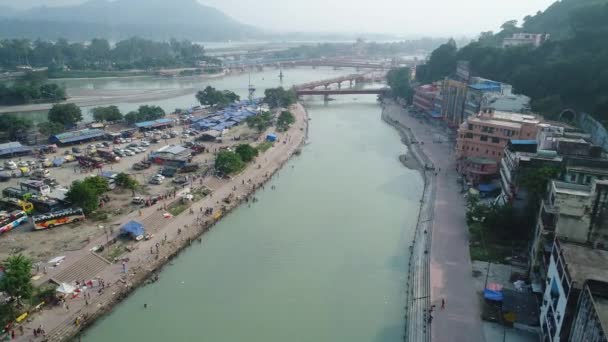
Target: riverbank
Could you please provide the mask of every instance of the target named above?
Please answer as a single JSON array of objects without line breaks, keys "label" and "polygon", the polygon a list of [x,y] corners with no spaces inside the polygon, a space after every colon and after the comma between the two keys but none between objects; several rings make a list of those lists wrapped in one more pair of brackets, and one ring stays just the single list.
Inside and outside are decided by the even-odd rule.
[{"label": "riverbank", "polygon": [[[68,299],[69,311],[61,307],[53,307],[38,314],[26,324],[25,336],[19,336],[20,340],[26,341],[31,338],[33,329],[43,324],[50,341],[66,340],[74,336],[91,324],[95,319],[112,310],[114,306],[139,286],[153,280],[160,270],[182,250],[193,243],[203,243],[200,236],[211,229],[221,218],[244,202],[250,205],[255,205],[254,194],[300,149],[305,140],[308,129],[308,116],[305,108],[299,104],[290,108],[297,120],[288,131],[278,134],[278,142],[270,149],[261,155],[244,171],[228,180],[209,178],[204,179],[200,184],[212,189],[213,193],[200,201],[191,204],[192,213],[187,208],[183,213],[171,218],[164,218],[163,211],[159,211],[155,208],[147,208],[143,214],[135,213],[121,222],[136,219],[145,224],[147,232],[154,234],[151,240],[134,243],[128,253],[120,257],[130,259],[126,265],[128,270],[125,274],[120,263],[109,264],[95,276],[104,280],[106,287],[101,289],[96,286],[88,292],[92,296],[88,301],[81,298]],[[90,256],[89,248],[100,242],[96,241],[83,249],[82,258]],[[209,217],[202,213],[208,208],[213,208],[214,215]],[[227,198],[232,199],[227,203],[223,200]],[[260,143],[266,135],[262,134]]]},{"label": "riverbank", "polygon": [[409,127],[403,125],[392,117],[390,111],[386,111],[387,105],[383,106],[382,119],[398,131],[404,144],[408,149],[407,154],[398,157],[404,166],[419,171],[424,181],[424,186],[413,242],[409,247],[410,251],[408,273],[406,284],[407,298],[404,338],[407,341],[430,341],[431,334],[428,328],[428,308],[430,308],[430,282],[429,267],[430,261],[428,252],[431,246],[432,226],[432,217],[434,209],[435,181],[435,175],[431,162],[424,153],[419,142]]},{"label": "riverbank", "polygon": [[[412,114],[401,106],[388,102],[384,111],[390,120],[411,132],[420,141],[415,145],[413,151],[418,149],[432,160],[436,171],[425,172],[432,178],[433,190],[429,192],[433,195],[423,201],[430,203],[428,217],[421,214],[422,222],[427,226],[427,234],[432,233],[432,243],[423,250],[422,259],[428,268],[427,272],[420,272],[429,280],[430,292],[425,295],[410,295],[410,302],[415,303],[409,307],[408,324],[410,329],[407,333],[410,342],[432,338],[433,342],[479,342],[484,341],[479,302],[476,294],[469,251],[469,241],[466,220],[466,202],[460,191],[454,153],[454,133],[439,122],[424,116]],[[417,284],[421,281],[414,276],[414,281],[409,284]],[[428,313],[433,307],[432,318],[429,322]],[[448,139],[433,139],[436,135]],[[414,269],[423,269],[414,263]],[[445,310],[440,307],[445,303]]]}]

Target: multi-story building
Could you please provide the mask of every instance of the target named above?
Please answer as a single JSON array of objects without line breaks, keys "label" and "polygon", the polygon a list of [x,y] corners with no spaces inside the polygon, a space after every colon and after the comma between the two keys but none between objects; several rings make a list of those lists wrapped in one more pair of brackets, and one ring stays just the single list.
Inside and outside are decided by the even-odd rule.
[{"label": "multi-story building", "polygon": [[469,118],[459,126],[457,139],[456,152],[459,171],[473,184],[485,183],[498,175],[498,165],[502,158],[506,146],[512,140],[527,140],[536,139],[539,121],[535,116],[517,113],[499,112],[489,109],[485,109],[476,115]]},{"label": "multi-story building", "polygon": [[435,99],[440,92],[440,87],[433,84],[429,84],[420,86],[415,89],[415,93],[413,97],[413,104],[416,109],[425,113],[430,113],[434,111],[435,103]]},{"label": "multi-story building", "polygon": [[537,218],[536,227],[530,250],[530,262],[533,278],[544,279],[547,271],[541,262],[544,256],[550,249],[552,241],[557,238],[602,249],[608,249],[608,180],[593,180],[590,185],[573,184],[555,180],[549,183],[547,197],[542,200]]},{"label": "multi-story building", "polygon": [[503,39],[502,48],[525,45],[533,45],[534,47],[538,47],[548,39],[550,35],[545,33],[540,34],[536,33],[514,33],[511,37]]},{"label": "multi-story building", "polygon": [[[552,246],[551,251],[547,258],[543,260],[547,268],[547,275],[541,308],[540,320],[541,324],[541,334],[543,342],[551,342],[568,341],[572,333],[581,334],[580,321],[576,321],[576,310],[579,298],[586,282],[590,279],[602,282],[608,282],[608,251],[600,250],[555,239]],[[583,293],[581,298],[586,298],[587,294]],[[583,339],[571,341],[592,341]],[[584,309],[581,314],[585,314]]]},{"label": "multi-story building", "polygon": [[590,342],[608,342],[607,336],[608,332],[608,283],[602,281],[592,280],[587,280],[584,285],[580,293],[570,331],[569,342],[577,342],[581,341]]},{"label": "multi-story building", "polygon": [[[475,77],[471,79],[471,83],[468,87],[464,107],[464,117],[465,119],[476,114],[481,110],[482,104],[484,101],[484,97],[489,94],[495,94],[499,95],[503,94],[503,83],[498,82]],[[485,108],[489,108],[486,105]]]},{"label": "multi-story building", "polygon": [[449,126],[454,127],[458,127],[464,120],[464,105],[466,97],[468,85],[466,82],[446,78],[443,82],[441,93],[442,97],[441,112],[442,116]]}]

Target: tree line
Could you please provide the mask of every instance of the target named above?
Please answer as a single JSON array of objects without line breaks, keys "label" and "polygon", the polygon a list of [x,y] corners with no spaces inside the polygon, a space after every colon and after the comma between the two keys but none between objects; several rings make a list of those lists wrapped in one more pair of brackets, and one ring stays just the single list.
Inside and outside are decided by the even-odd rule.
[{"label": "tree line", "polygon": [[66,99],[66,92],[64,88],[56,84],[52,84],[46,83],[46,73],[42,72],[31,72],[18,79],[12,85],[0,83],[0,105],[18,105],[32,103],[58,102]]},{"label": "tree line", "polygon": [[32,41],[25,39],[8,39],[0,40],[0,68],[11,70],[20,65],[26,65],[36,67],[48,67],[50,72],[67,68],[74,70],[112,70],[147,69],[165,67],[195,66],[199,61],[205,61],[217,63],[216,59],[204,56],[204,46],[186,40],[180,41],[173,39],[167,42],[159,42],[136,37],[117,42],[113,47],[107,39],[92,39],[89,43],[71,42],[61,38],[54,42],[41,40]]},{"label": "tree line", "polygon": [[[420,82],[427,83],[438,80],[455,72],[456,61],[469,60],[474,74],[513,85],[515,91],[531,97],[532,110],[554,120],[565,107],[587,112],[604,124],[608,124],[608,96],[604,93],[608,83],[608,45],[605,38],[608,31],[608,3],[580,9],[569,16],[568,21],[571,31],[564,39],[547,41],[539,47],[527,46],[504,48],[497,47],[487,41],[494,36],[487,32],[481,39],[458,50],[454,41],[450,41],[433,51],[427,64],[417,69],[417,78]],[[511,21],[503,29],[513,30]]]}]

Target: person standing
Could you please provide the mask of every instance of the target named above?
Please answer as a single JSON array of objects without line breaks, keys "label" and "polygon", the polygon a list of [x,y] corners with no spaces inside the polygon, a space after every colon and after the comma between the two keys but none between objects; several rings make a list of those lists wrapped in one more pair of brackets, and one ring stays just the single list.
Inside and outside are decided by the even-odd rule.
[{"label": "person standing", "polygon": [[445,309],[445,300],[446,299],[442,298],[441,303],[441,308],[442,310]]}]

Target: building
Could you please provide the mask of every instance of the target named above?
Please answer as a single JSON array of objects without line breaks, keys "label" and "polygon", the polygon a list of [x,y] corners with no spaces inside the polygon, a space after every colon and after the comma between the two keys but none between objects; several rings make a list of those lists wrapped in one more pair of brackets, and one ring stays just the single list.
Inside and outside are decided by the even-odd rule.
[{"label": "building", "polygon": [[135,126],[141,131],[145,131],[157,129],[165,129],[173,126],[174,122],[174,120],[167,118],[162,118],[155,120],[136,123]]},{"label": "building", "polygon": [[415,93],[413,97],[413,104],[416,109],[425,113],[432,113],[435,109],[435,99],[440,92],[440,87],[433,84],[419,86],[415,89]]},{"label": "building", "polygon": [[[472,83],[468,86],[464,108],[464,118],[472,116],[480,112],[485,95],[490,94],[503,94],[503,84],[499,82],[478,78],[476,77],[471,79]],[[504,85],[508,87],[510,93],[510,85]]]},{"label": "building", "polygon": [[540,121],[535,116],[517,113],[499,112],[489,109],[485,109],[476,115],[469,118],[459,126],[457,138],[456,153],[459,171],[471,182],[475,185],[488,182],[498,175],[498,166],[503,156],[504,150],[508,143],[513,140],[528,140],[535,139]]},{"label": "building", "polygon": [[466,98],[468,84],[465,82],[446,78],[442,84],[441,94],[442,98],[441,109],[441,115],[450,127],[458,127],[464,120],[464,106]]},{"label": "building", "polygon": [[550,35],[545,33],[540,34],[536,33],[514,33],[511,37],[503,39],[502,47],[504,48],[516,46],[529,45],[536,47],[540,46],[544,42],[549,39]]},{"label": "building", "polygon": [[598,298],[602,305],[595,308],[596,313],[601,315],[595,322],[591,321],[584,322],[577,317],[579,313],[583,316],[588,315],[589,301],[589,295],[593,296],[593,293],[585,293],[585,285],[595,286],[587,281],[592,280],[603,283],[608,282],[608,251],[601,250],[562,241],[556,239],[553,243],[550,254],[544,261],[547,265],[547,275],[541,308],[540,320],[541,324],[541,336],[543,342],[574,341],[596,341],[583,339],[570,339],[573,337],[580,336],[585,333],[593,334],[592,326],[583,329],[583,324],[603,324],[605,317],[605,302]]},{"label": "building", "polygon": [[512,94],[511,89],[503,87],[503,92],[500,94],[495,93],[491,93],[485,94],[483,101],[483,106],[488,108],[492,108],[497,111],[509,112],[524,113],[530,113],[530,98],[527,96],[519,94]]},{"label": "building", "polygon": [[583,341],[592,342],[608,342],[606,335],[608,332],[608,283],[601,281],[591,280],[587,280],[584,285],[579,297],[571,327],[570,337],[568,341],[573,342]]},{"label": "building", "polygon": [[32,151],[31,147],[24,146],[19,142],[10,142],[8,143],[0,144],[0,158],[11,157],[30,154]]},{"label": "building", "polygon": [[162,165],[169,164],[177,166],[183,166],[191,160],[191,150],[180,145],[167,145],[150,154],[150,158],[154,163]]},{"label": "building", "polygon": [[62,145],[77,144],[91,141],[96,140],[103,138],[106,134],[103,130],[97,129],[84,129],[82,130],[67,132],[51,136],[49,139],[50,142],[55,144]]}]

